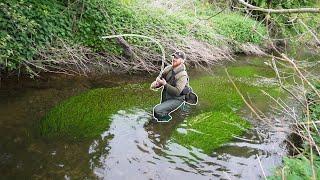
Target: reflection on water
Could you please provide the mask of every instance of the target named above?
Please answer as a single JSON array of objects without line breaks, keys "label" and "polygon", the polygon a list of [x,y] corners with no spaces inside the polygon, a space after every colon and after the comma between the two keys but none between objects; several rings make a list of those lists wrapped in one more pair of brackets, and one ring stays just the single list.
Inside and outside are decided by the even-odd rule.
[{"label": "reflection on water", "polygon": [[[192,147],[185,147],[176,143],[169,137],[174,128],[172,126],[178,126],[182,130],[184,126],[183,118],[179,119],[174,122],[158,124],[150,124],[144,127],[144,125],[150,118],[150,114],[146,111],[142,109],[133,109],[129,111],[120,111],[112,116],[112,120],[111,128],[102,134],[100,138],[92,143],[89,149],[91,167],[96,175],[102,179],[172,179],[176,178],[187,179],[239,179],[259,179],[263,177],[262,167],[265,174],[270,174],[270,168],[280,164],[281,158],[286,152],[283,141],[287,133],[267,128],[267,126],[259,126],[253,129],[240,139],[227,144],[218,149],[210,156],[205,154],[200,150]],[[179,117],[182,112],[177,112],[175,117]],[[283,127],[283,123],[279,122],[281,127]]]}]

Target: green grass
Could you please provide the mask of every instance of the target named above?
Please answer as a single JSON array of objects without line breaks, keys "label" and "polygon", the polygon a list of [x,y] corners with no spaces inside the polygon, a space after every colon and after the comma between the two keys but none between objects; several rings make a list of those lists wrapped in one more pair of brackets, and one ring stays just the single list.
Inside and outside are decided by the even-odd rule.
[{"label": "green grass", "polygon": [[228,38],[241,43],[249,42],[253,43],[258,44],[262,43],[263,38],[259,34],[263,35],[267,35],[266,31],[265,27],[264,27],[256,21],[250,18],[247,18],[238,13],[233,13],[229,12],[231,13],[224,13],[220,14],[210,20],[214,23],[216,31],[220,34],[223,35]]},{"label": "green grass", "polygon": [[[272,176],[267,177],[268,180],[282,180],[284,176],[284,178],[290,180],[308,180],[313,179],[313,174],[312,170],[311,161],[307,158],[304,156],[300,155],[300,156],[293,158],[284,157],[283,159],[284,163],[283,168],[282,168],[278,168],[274,173]],[[313,166],[315,173],[315,179],[320,179],[320,160],[319,156],[314,156],[313,162]]]}]

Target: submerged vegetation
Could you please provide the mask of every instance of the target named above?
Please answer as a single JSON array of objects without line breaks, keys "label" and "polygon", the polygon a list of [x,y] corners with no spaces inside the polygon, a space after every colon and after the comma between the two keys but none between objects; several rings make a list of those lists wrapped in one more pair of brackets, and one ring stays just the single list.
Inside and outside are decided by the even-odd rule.
[{"label": "submerged vegetation", "polygon": [[109,127],[110,123],[110,116],[120,110],[123,109],[135,107],[141,107],[150,106],[158,102],[158,98],[157,94],[147,88],[150,86],[147,84],[130,84],[122,87],[106,88],[95,89],[73,97],[62,102],[51,110],[40,123],[40,134],[47,137],[55,137],[59,136],[79,140],[87,138],[97,137],[99,135]]},{"label": "submerged vegetation", "polygon": [[[247,0],[241,2],[250,3],[248,7],[239,1],[204,0],[174,0],[49,0],[45,1],[31,0],[0,1],[0,86],[2,76],[26,74],[31,77],[39,76],[44,72],[85,75],[103,73],[112,71],[131,72],[159,72],[163,57],[178,49],[186,52],[189,65],[199,67],[210,66],[222,60],[230,59],[236,53],[267,55],[262,49],[273,48],[274,52],[270,57],[271,62],[266,63],[276,71],[274,72],[266,68],[262,62],[253,62],[249,65],[237,66],[229,65],[228,70],[231,77],[244,96],[249,98],[251,103],[267,102],[268,98],[261,93],[261,89],[275,97],[282,95],[283,90],[289,93],[302,108],[298,110],[284,101],[274,98],[274,103],[281,106],[282,112],[290,116],[293,121],[295,133],[299,135],[303,142],[300,147],[295,147],[298,155],[283,157],[283,166],[276,169],[270,179],[320,179],[320,136],[319,132],[320,106],[320,93],[319,76],[313,77],[313,72],[307,69],[313,63],[296,60],[283,53],[289,50],[294,54],[300,50],[301,45],[306,46],[315,54],[319,54],[320,41],[319,36],[320,13],[312,15],[308,13],[273,13],[267,10],[286,10],[290,8],[320,7],[319,1],[313,0]],[[94,89],[70,98],[52,108],[39,123],[37,127],[42,137],[49,138],[66,138],[78,141],[95,138],[110,127],[111,116],[121,110],[135,108],[142,108],[151,113],[152,107],[159,102],[160,94],[149,90],[149,84],[140,83],[108,88]],[[174,130],[171,137],[173,141],[187,147],[195,147],[209,154],[216,148],[240,135],[253,126],[240,114],[246,104],[224,73],[224,69],[215,69],[214,73],[191,78],[190,84],[199,97],[199,109],[186,118],[185,131]],[[103,37],[111,35],[121,35],[114,37]],[[250,8],[250,4],[260,8]],[[13,141],[20,142],[18,137]],[[275,67],[280,65],[282,69]]]},{"label": "submerged vegetation", "polygon": [[[119,87],[95,89],[71,98],[54,107],[41,122],[40,131],[43,136],[48,137],[52,137],[61,136],[75,139],[90,138],[98,136],[109,127],[111,115],[115,113],[119,110],[129,109],[135,107],[144,108],[151,113],[152,107],[158,103],[160,95],[148,89],[148,84],[136,84]],[[199,105],[201,110],[194,113],[191,117],[187,118],[187,127],[190,131],[186,134],[181,134],[176,131],[173,134],[173,138],[180,144],[187,146],[193,146],[203,150],[206,153],[211,153],[213,149],[218,147],[222,144],[231,140],[235,136],[240,135],[251,127],[250,123],[239,116],[239,111],[244,107],[244,103],[239,95],[225,76],[224,72],[220,72],[216,77],[205,75],[191,79],[190,83],[200,100]],[[262,88],[277,97],[280,93],[279,89],[274,87],[264,87],[257,85],[248,84],[237,80],[237,84],[242,92],[250,93],[252,100],[267,101],[267,97],[262,96],[259,89]],[[257,81],[253,76],[258,75],[259,72],[254,70],[255,66],[250,69],[245,70],[249,72],[255,71],[257,74],[252,74],[253,81]],[[232,66],[231,70],[236,73],[244,71]]]},{"label": "submerged vegetation", "polygon": [[[201,113],[194,117],[187,118],[187,129],[190,129],[186,135],[178,132],[174,133],[174,139],[181,144],[194,146],[201,149],[206,153],[211,153],[214,148],[216,148],[222,144],[231,140],[235,136],[241,135],[247,129],[251,127],[250,123],[246,120],[239,116],[239,112],[245,105],[240,96],[234,88],[229,80],[225,76],[223,71],[213,77],[209,76],[202,77],[190,82],[191,85],[201,100],[199,104],[201,108]],[[246,93],[245,96],[249,95],[254,101],[267,102],[268,100],[267,96],[262,95],[260,89],[263,89],[273,96],[281,96],[281,90],[275,86],[261,86],[258,82],[254,83],[247,83],[247,81],[238,80],[236,76],[232,76],[241,92]],[[252,81],[260,81],[254,76],[262,76],[267,74],[267,72],[271,73],[273,72],[267,69],[263,72],[257,70],[261,67],[242,68],[240,67],[230,67],[230,71],[237,75],[243,73],[248,74],[247,77]]]}]

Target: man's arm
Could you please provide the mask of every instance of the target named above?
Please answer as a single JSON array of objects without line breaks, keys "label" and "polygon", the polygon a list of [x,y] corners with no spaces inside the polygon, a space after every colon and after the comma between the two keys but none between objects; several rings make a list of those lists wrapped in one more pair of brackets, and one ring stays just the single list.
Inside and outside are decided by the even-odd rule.
[{"label": "man's arm", "polygon": [[167,91],[170,95],[179,96],[180,96],[181,91],[182,92],[188,81],[188,76],[186,75],[184,75],[182,76],[178,79],[176,83],[176,87],[173,86],[167,83],[166,82],[165,87]]},{"label": "man's arm", "polygon": [[166,66],[163,70],[162,70],[158,76],[159,79],[164,78],[165,78],[165,77],[168,73],[171,68],[171,65]]},{"label": "man's arm", "polygon": [[162,86],[162,85],[157,82],[158,81],[157,79],[161,79],[164,78],[164,80],[166,75],[167,75],[171,68],[171,65],[166,66],[162,71],[161,71],[156,79],[151,85],[150,87],[153,88],[158,88]]}]

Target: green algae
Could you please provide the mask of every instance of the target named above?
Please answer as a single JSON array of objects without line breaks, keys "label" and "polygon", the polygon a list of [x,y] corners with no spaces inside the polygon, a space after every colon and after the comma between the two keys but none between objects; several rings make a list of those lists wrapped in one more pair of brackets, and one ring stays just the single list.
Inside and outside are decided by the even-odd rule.
[{"label": "green algae", "polygon": [[[231,140],[234,136],[238,136],[244,133],[246,129],[250,128],[251,124],[246,120],[238,115],[238,111],[245,106],[243,101],[233,86],[230,81],[222,71],[220,70],[215,76],[204,76],[194,80],[191,80],[190,83],[199,98],[199,105],[202,112],[196,116],[192,116],[186,119],[187,123],[187,127],[182,127],[188,130],[187,133],[183,134],[176,131],[173,135],[173,139],[178,143],[187,146],[192,146],[201,149],[207,154],[211,153],[214,149]],[[228,68],[232,78],[241,92],[246,98],[249,94],[251,101],[261,103],[261,101],[265,107],[269,98],[261,93],[261,88],[272,96],[277,97],[281,95],[281,89],[274,85],[267,86],[259,84],[260,78],[255,77],[257,76],[270,75],[271,73],[267,68],[263,71],[259,71],[259,68],[252,66],[244,66],[244,68],[240,67],[234,67]],[[241,76],[245,78],[250,81],[243,81]]]},{"label": "green algae", "polygon": [[243,133],[246,129],[252,126],[245,120],[241,118],[236,114],[232,112],[214,111],[209,111],[188,119],[188,123],[186,129],[189,130],[187,134],[183,134],[176,132],[174,135],[174,139],[181,144],[188,146],[193,146],[201,149],[208,154],[212,152],[212,150],[218,147],[222,144],[232,140],[234,135],[238,135]]},{"label": "green algae", "polygon": [[251,77],[257,75],[259,73],[258,69],[250,67],[251,66],[246,66],[242,67],[232,67],[228,68],[228,71],[230,75],[238,77]]},{"label": "green algae", "polygon": [[[40,123],[40,131],[43,136],[48,137],[53,137],[60,136],[74,139],[93,138],[98,136],[103,132],[107,130],[111,122],[110,116],[120,110],[131,109],[134,107],[145,108],[151,108],[159,102],[160,92],[156,92],[149,90],[149,83],[145,84],[134,84],[118,87],[94,89],[79,95],[70,98],[62,102],[53,108]],[[175,130],[172,134],[172,139],[178,143],[185,146],[192,146],[201,149],[206,153],[211,153],[214,149],[231,140],[235,136],[239,136],[251,127],[250,123],[239,115],[239,110],[246,106],[234,88],[224,72],[222,71],[213,76],[207,75],[198,76],[190,80],[190,84],[199,97],[199,102],[195,111],[186,119],[187,123],[187,127],[182,127],[188,130],[186,134],[182,134]],[[232,78],[240,90],[246,97],[248,94],[253,102],[263,102],[264,106],[269,98],[261,94],[260,88],[274,96],[279,96],[282,92],[275,86],[262,86],[254,81],[259,81],[259,76],[265,75],[269,73],[267,70],[261,71],[255,66],[245,66],[245,68],[237,67],[230,67]],[[249,81],[244,81],[240,78],[244,78]]]},{"label": "green algae", "polygon": [[42,136],[49,137],[58,136],[76,139],[82,139],[96,137],[108,128],[111,122],[110,120],[110,116],[120,110],[135,107],[140,107],[142,108],[156,104],[159,100],[159,93],[149,90],[149,84],[132,84],[124,86],[111,88],[104,88],[94,89],[68,99],[62,102],[50,110],[45,117],[45,118],[40,121],[40,132]]},{"label": "green algae", "polygon": [[[253,65],[246,65],[242,66],[232,66],[228,67],[228,72],[231,76],[238,77],[247,77],[245,78],[251,77],[249,78],[254,77],[260,76],[267,77],[275,77],[275,75],[274,71],[271,70],[260,65],[261,66]],[[223,69],[219,69],[220,72],[218,73],[222,73]]]}]

